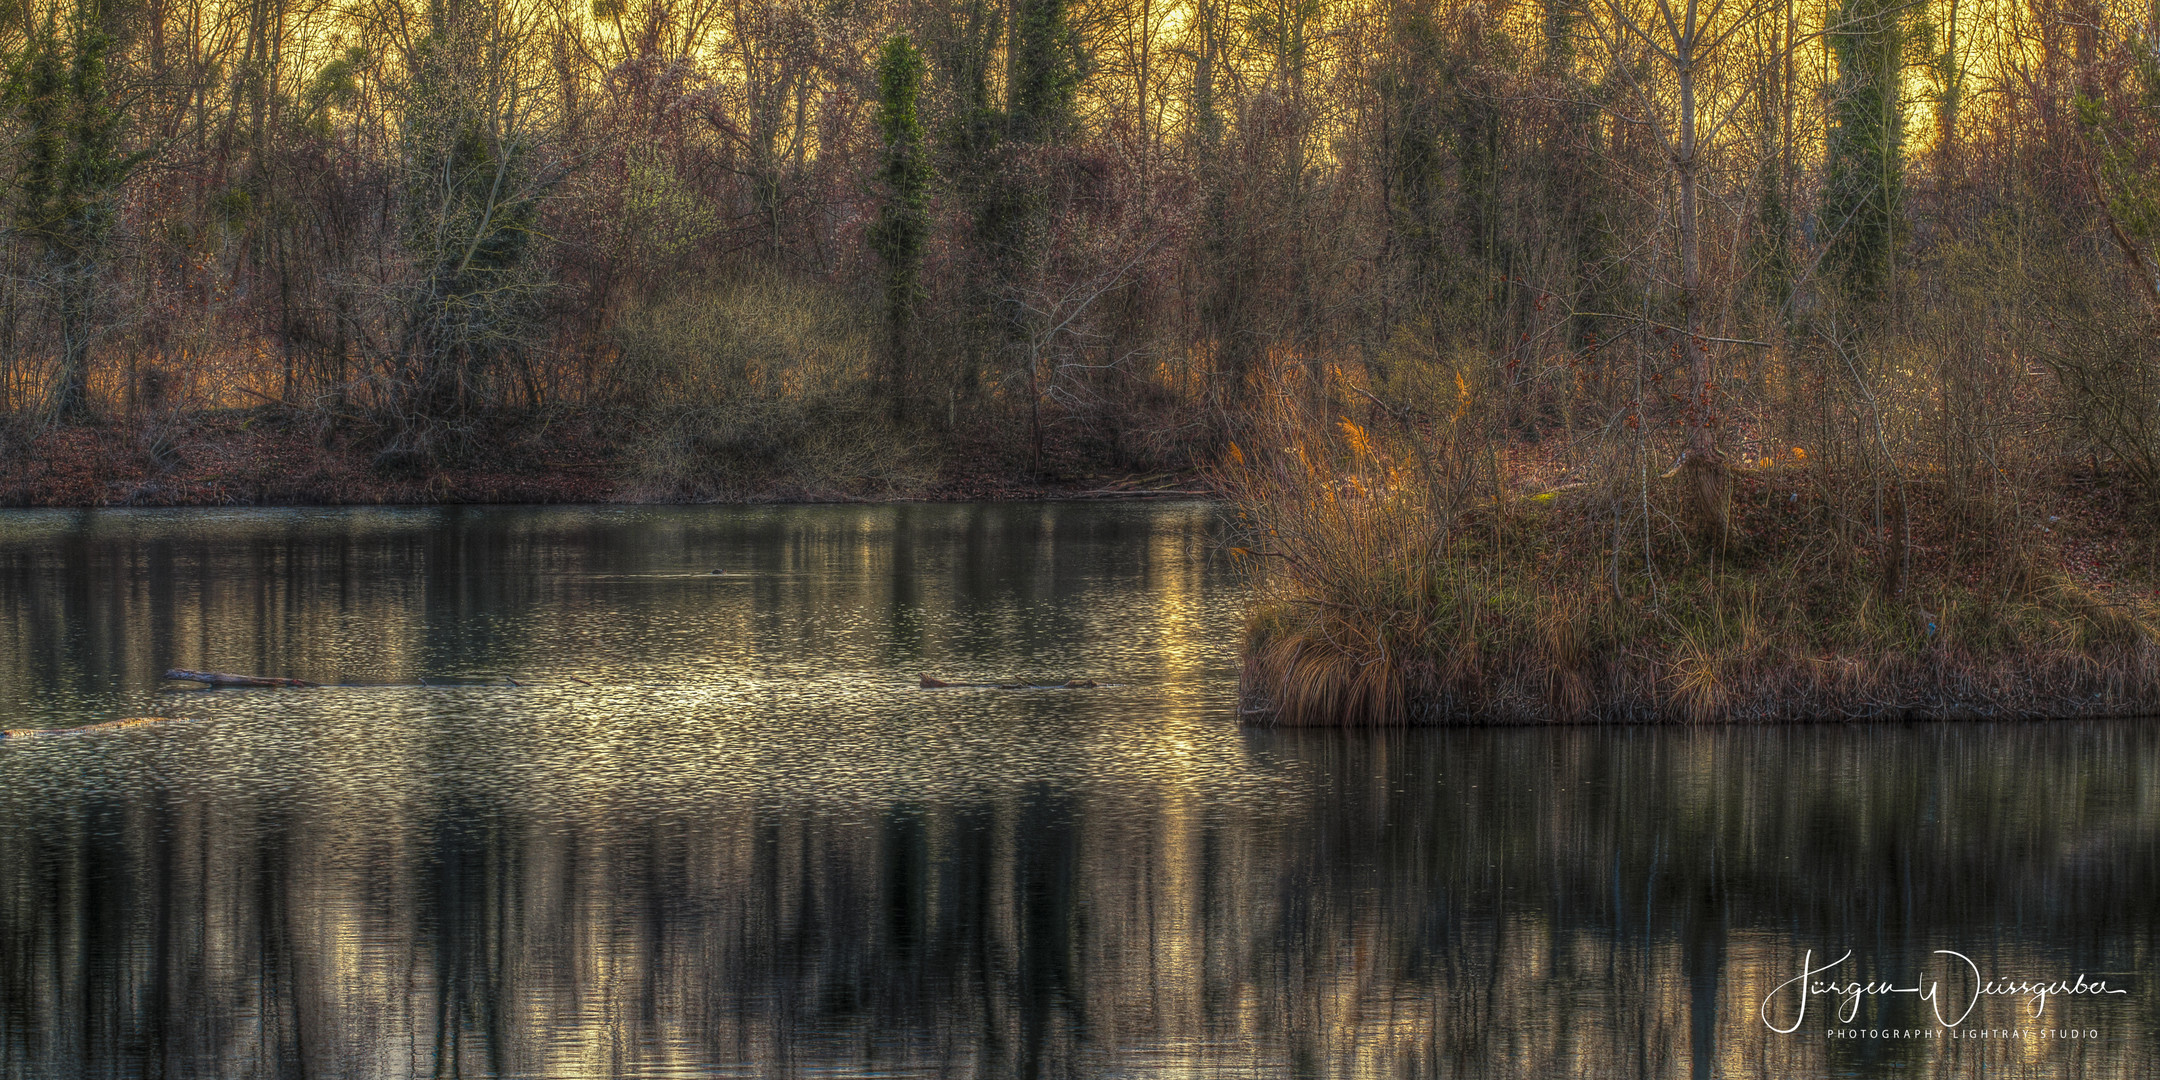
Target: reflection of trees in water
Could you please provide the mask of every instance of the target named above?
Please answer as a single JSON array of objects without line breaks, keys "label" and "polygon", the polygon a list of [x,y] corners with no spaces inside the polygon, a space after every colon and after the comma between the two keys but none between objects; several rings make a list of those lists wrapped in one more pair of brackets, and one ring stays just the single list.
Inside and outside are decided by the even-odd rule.
[{"label": "reflection of trees in water", "polygon": [[[1455,1072],[1493,1064],[1496,1039],[1555,1075],[1592,1066],[1616,1074],[1818,1075],[1831,1064],[1884,1069],[1896,1061],[1953,1076],[1987,1054],[2022,1065],[2026,1048],[1911,1042],[1826,1043],[1812,1020],[1813,1039],[1767,1037],[1754,1012],[1766,993],[1796,971],[1801,949],[1856,953],[1841,975],[1899,981],[1944,969],[1931,950],[1959,947],[1999,974],[2046,978],[2072,971],[2135,972],[2145,965],[2156,902],[2155,736],[2130,725],[1975,728],[1440,732],[1376,737],[1289,735],[1271,741],[1328,782],[1291,851],[1367,853],[1370,868],[1362,878],[1316,859],[1308,876],[1314,912],[1276,940],[1340,941],[1342,927],[1370,927],[1388,951],[1378,983],[1431,981],[1442,990],[1434,1052]],[[2057,1000],[2048,1015],[2062,1021],[2072,1012],[2130,1040],[2095,1055],[2090,1047],[2043,1054],[2032,1074],[2046,1075],[2074,1061],[2098,1075],[2134,1075],[2152,1061],[2148,1024],[2119,1003]],[[1925,1010],[1908,997],[1870,1003],[1861,1025],[1924,1027]],[[2018,1027],[2013,1006],[1993,1000],[1976,1016]],[[1322,1016],[1308,1015],[1302,1031],[1341,1033]]]},{"label": "reflection of trees in water", "polygon": [[[296,675],[319,681],[407,682],[430,676],[619,672],[626,677],[688,679],[782,664],[815,673],[840,645],[870,661],[912,666],[926,658],[1040,656],[1057,665],[1114,636],[1218,633],[1218,626],[1106,624],[1105,611],[1129,612],[1132,597],[1165,613],[1205,575],[1221,594],[1233,588],[1226,567],[1209,564],[1214,511],[1204,507],[904,506],[871,507],[371,510],[249,513],[204,519],[201,512],[49,516],[0,535],[0,702],[33,704],[40,716],[10,715],[8,727],[104,719],[155,700],[158,673],[172,666]],[[1100,674],[1077,668],[980,672],[989,676]],[[1165,659],[1196,652],[1194,641],[1163,641]]]},{"label": "reflection of trees in water", "polygon": [[[2145,1075],[2156,1062],[2144,989],[2120,1007],[2057,1000],[2048,1015],[2101,1029],[2111,1040],[2069,1050],[2021,1044],[1839,1041],[1767,1034],[1754,1009],[1807,949],[1857,952],[1853,976],[1909,979],[1938,947],[1959,947],[2005,975],[2138,971],[2152,955],[2156,737],[2124,725],[1891,731],[1503,732],[1248,737],[1251,752],[1281,759],[1311,782],[1310,801],[1255,806],[1161,792],[1077,792],[1020,785],[1001,795],[811,810],[730,799],[659,817],[596,792],[576,815],[535,816],[513,798],[444,787],[409,802],[313,801],[281,810],[232,791],[10,810],[0,840],[0,1074],[406,1075],[599,1074],[748,1061],[775,1075],[808,1075],[839,1062],[967,1076],[1073,1076],[1170,1062],[1323,1075],[1818,1075],[1831,1068],[1924,1075]],[[1922,1026],[1924,1015],[1902,1003],[1861,1023]],[[412,787],[429,791],[428,771],[449,746],[414,753]]]},{"label": "reflection of trees in water", "polygon": [[[836,665],[859,671],[962,655],[1012,665],[1121,649],[1155,674],[1148,716],[1005,712],[991,695],[854,715],[826,703],[811,722],[687,723],[665,699],[607,698],[645,712],[587,724],[585,698],[217,698],[242,719],[106,743],[26,744],[0,756],[0,1078],[87,1075],[369,1076],[602,1075],[760,1062],[752,1072],[806,1076],[836,1062],[981,1077],[1072,1076],[1151,1068],[1374,1076],[1818,1075],[1831,1068],[1924,1075],[2140,1075],[2153,1070],[2156,997],[2140,989],[2123,1009],[2059,1000],[2049,1016],[2092,1020],[2119,1040],[2026,1058],[2030,1045],[1831,1041],[1767,1035],[1754,1009],[1806,949],[1856,951],[1851,976],[1909,979],[1939,946],[1967,949],[1992,971],[2023,976],[2149,969],[2160,873],[2160,735],[2127,725],[1732,730],[1234,734],[1190,719],[1202,671],[1204,512],[1147,517],[1023,507],[887,507],[614,517],[601,513],[267,516],[230,529],[117,528],[56,543],[0,543],[0,701],[109,702],[185,648],[265,671],[389,678],[576,662],[713,680],[752,665],[791,678]],[[255,708],[304,701],[282,723],[322,725],[304,738],[270,739]],[[699,709],[803,709],[741,692]],[[775,737],[832,743],[797,758],[751,744]],[[1925,1018],[1903,1001],[1863,1019],[1899,1027]],[[857,738],[907,761],[863,771]],[[959,761],[1012,763],[1010,776],[952,775]],[[301,761],[255,761],[267,744]],[[748,578],[716,588],[715,564]]]}]

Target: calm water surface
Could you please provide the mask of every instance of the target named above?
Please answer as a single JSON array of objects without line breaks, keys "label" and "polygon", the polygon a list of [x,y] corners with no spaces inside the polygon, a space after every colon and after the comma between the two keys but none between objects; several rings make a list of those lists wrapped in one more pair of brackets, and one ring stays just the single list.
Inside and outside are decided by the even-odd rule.
[{"label": "calm water surface", "polygon": [[[1242,601],[1202,505],[0,513],[0,727],[59,728],[147,715],[174,722],[0,740],[0,1077],[1539,1077],[2160,1076],[2160,987],[2151,985],[2160,902],[2160,736],[2145,724],[1274,733],[1237,726],[1233,649]],[[1954,1016],[1974,982],[1942,949],[1959,951],[1992,980],[2104,979],[2129,993],[2047,1000],[1989,995],[1953,1030],[1912,994],[1863,998],[1847,1038],[1836,997],[1774,993],[1804,962],[1853,955],[1826,978],[1938,983]],[[354,684],[306,691],[178,691],[154,678],[175,665]],[[1091,690],[920,690],[920,671],[955,679],[1104,682]]]}]

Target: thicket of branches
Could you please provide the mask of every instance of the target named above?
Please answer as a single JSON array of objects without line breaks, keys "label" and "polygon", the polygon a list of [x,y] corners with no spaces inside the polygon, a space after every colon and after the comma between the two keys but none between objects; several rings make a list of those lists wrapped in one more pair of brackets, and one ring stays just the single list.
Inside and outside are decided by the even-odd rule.
[{"label": "thicket of branches", "polygon": [[2081,457],[2160,485],[2160,379],[2150,344],[2159,291],[2153,12],[2080,0],[1520,0],[598,0],[570,7],[530,0],[33,0],[0,8],[6,82],[0,148],[15,179],[0,210],[0,408],[24,426],[97,420],[145,437],[201,409],[270,406],[372,447],[384,467],[425,466],[472,452],[476,431],[531,411],[589,410],[694,472],[781,461],[818,426],[846,425],[895,447],[956,435],[1005,441],[1040,469],[1045,440],[1076,443],[1127,467],[1208,459],[1288,399],[1325,420],[1352,408],[1420,433],[1469,411],[1478,446],[1540,441],[1582,479],[1686,473],[1695,523],[1721,530],[1732,462],[1806,450],[1863,482],[1838,488],[1837,527],[1896,532],[1915,470],[1985,519],[2017,516],[2021,473]]}]

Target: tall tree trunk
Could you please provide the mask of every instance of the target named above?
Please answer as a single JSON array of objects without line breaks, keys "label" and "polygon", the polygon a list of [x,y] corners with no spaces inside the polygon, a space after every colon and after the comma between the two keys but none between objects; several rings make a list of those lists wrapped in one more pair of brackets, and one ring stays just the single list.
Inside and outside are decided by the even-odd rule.
[{"label": "tall tree trunk", "polygon": [[89,341],[95,272],[95,267],[78,258],[69,258],[60,268],[59,297],[59,325],[61,344],[54,400],[55,411],[62,420],[76,423],[90,416],[88,384],[90,355]]},{"label": "tall tree trunk", "polygon": [[1711,360],[1701,329],[1702,290],[1698,209],[1698,175],[1695,90],[1692,66],[1683,65],[1679,78],[1681,107],[1679,144],[1675,169],[1678,178],[1680,201],[1679,243],[1682,266],[1685,342],[1690,398],[1685,418],[1689,460],[1715,460],[1714,430],[1715,416],[1711,400],[1714,389]]}]

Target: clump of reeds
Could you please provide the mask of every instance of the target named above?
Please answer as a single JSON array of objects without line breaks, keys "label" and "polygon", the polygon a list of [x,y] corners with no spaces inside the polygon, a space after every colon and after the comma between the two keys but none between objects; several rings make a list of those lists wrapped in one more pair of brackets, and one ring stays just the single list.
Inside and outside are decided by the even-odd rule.
[{"label": "clump of reeds", "polygon": [[1249,570],[1256,597],[1245,629],[1243,682],[1248,714],[1283,725],[1369,725],[1420,722],[1739,721],[2150,713],[2160,704],[2160,660],[2151,601],[2109,600],[2055,569],[2045,544],[2012,545],[1982,571],[1889,570],[1909,544],[1945,548],[1958,520],[1919,503],[1911,535],[1860,546],[1825,526],[1824,491],[1844,482],[1801,454],[1729,465],[1730,540],[1711,544],[1687,526],[1687,477],[1569,484],[1542,491],[1513,488],[1484,447],[1467,387],[1453,415],[1406,417],[1384,409],[1328,416],[1292,396],[1228,450],[1220,479],[1235,499],[1235,554]]}]

